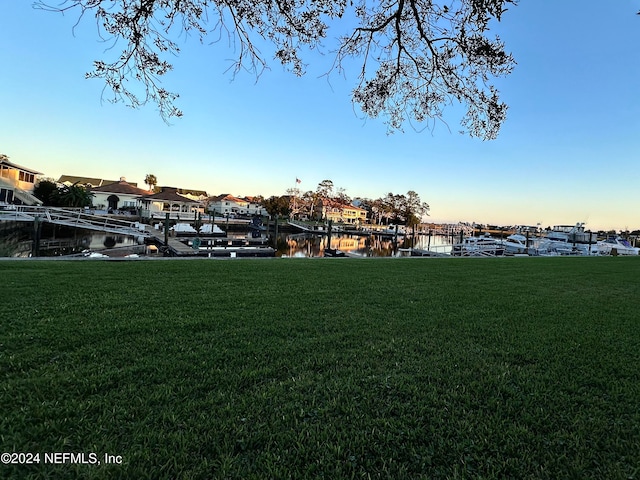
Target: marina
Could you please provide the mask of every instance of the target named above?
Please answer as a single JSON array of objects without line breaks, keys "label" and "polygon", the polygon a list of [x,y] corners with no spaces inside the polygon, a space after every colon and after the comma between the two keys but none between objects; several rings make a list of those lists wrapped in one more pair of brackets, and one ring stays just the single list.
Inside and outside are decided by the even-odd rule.
[{"label": "marina", "polygon": [[[546,230],[530,227],[487,231],[466,225],[420,226],[410,229],[397,225],[346,225],[321,222],[280,221],[279,226],[267,220],[267,227],[259,219],[230,222],[228,218],[210,218],[208,222],[198,219],[191,221],[166,219],[149,224],[141,223],[137,217],[123,218],[105,214],[95,214],[83,209],[65,209],[49,207],[13,206],[0,212],[2,224],[32,224],[30,239],[33,247],[29,249],[29,238],[21,238],[15,254],[19,256],[75,256],[129,258],[168,256],[173,257],[230,258],[255,257],[315,258],[322,257],[466,257],[638,255],[640,251],[630,240],[619,235],[602,236],[586,230],[584,224],[560,225]],[[213,221],[227,221],[219,224]]]}]

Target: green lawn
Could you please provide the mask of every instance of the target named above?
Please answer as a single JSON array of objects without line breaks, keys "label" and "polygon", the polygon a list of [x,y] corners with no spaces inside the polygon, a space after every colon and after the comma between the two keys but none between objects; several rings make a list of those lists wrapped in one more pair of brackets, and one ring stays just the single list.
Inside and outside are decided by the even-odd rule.
[{"label": "green lawn", "polygon": [[[415,478],[620,479],[640,478],[640,258],[597,258],[168,260],[127,262],[81,261],[0,261],[0,452],[40,452],[40,465],[0,465],[0,478],[32,479],[114,478],[151,479]],[[45,451],[122,456],[121,465],[44,464]]]}]

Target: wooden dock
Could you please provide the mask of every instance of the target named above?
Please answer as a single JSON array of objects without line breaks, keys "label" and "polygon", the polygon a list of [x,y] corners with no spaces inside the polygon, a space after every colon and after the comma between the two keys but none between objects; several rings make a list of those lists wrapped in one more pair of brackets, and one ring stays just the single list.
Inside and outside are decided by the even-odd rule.
[{"label": "wooden dock", "polygon": [[[146,231],[148,234],[151,242],[162,246],[167,249],[167,254],[171,256],[188,257],[271,257],[275,256],[275,249],[266,246],[266,239],[249,239],[220,237],[177,237],[169,235],[167,239],[168,243],[165,247],[165,238],[164,233],[147,225]],[[200,238],[200,244],[198,248],[193,248],[193,239]]]}]

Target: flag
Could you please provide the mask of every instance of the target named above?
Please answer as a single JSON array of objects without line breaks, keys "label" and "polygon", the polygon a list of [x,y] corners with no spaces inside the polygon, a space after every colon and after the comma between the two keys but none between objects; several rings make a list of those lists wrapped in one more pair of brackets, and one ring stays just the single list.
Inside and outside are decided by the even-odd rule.
[{"label": "flag", "polygon": [[296,177],[296,182],[297,184],[301,183],[301,180]]}]

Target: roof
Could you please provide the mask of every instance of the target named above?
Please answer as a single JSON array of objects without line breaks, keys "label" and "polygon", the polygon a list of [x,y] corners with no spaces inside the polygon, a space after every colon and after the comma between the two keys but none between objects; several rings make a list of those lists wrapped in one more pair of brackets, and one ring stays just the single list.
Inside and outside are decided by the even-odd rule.
[{"label": "roof", "polygon": [[[64,183],[85,185],[89,185],[93,187],[97,187],[104,186],[111,184],[118,183],[118,180],[108,180],[99,178],[89,177],[85,177],[69,175],[62,175],[58,180],[59,183]],[[127,182],[131,185],[137,188],[137,183],[133,182]]]},{"label": "roof", "polygon": [[350,209],[363,211],[367,211],[366,210],[351,204],[346,204],[334,199],[323,198],[320,203],[323,206],[328,206],[333,208]]},{"label": "roof", "polygon": [[8,157],[4,156],[0,156],[0,165],[5,165],[12,168],[17,170],[21,170],[35,175],[42,175],[42,173],[32,169],[15,164],[11,162],[6,159]]},{"label": "roof", "polygon": [[343,208],[346,209],[354,210],[363,212],[367,212],[367,210],[357,206],[351,205],[344,205]]},{"label": "roof", "polygon": [[215,202],[224,200],[231,201],[235,203],[246,203],[250,202],[246,199],[244,199],[237,197],[236,197],[230,194],[222,194],[220,195],[209,198],[211,199],[209,200]]},{"label": "roof", "polygon": [[117,194],[123,194],[143,196],[147,196],[151,193],[149,191],[141,189],[125,181],[121,181],[97,187],[90,188],[90,192],[110,193]]},{"label": "roof", "polygon": [[195,203],[200,203],[181,195],[177,191],[178,189],[167,187],[162,187],[166,190],[150,195],[145,195],[144,200],[155,201],[153,200],[172,202]]},{"label": "roof", "polygon": [[184,188],[180,188],[163,186],[159,187],[160,191],[172,190],[182,195],[186,195],[201,196],[208,197],[207,191],[201,190]]}]

